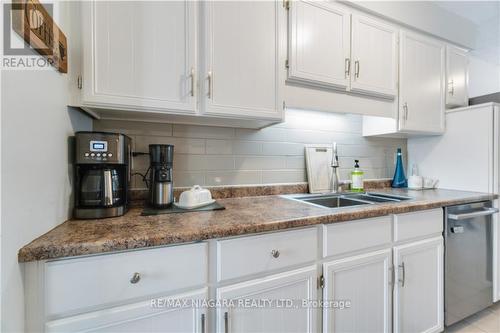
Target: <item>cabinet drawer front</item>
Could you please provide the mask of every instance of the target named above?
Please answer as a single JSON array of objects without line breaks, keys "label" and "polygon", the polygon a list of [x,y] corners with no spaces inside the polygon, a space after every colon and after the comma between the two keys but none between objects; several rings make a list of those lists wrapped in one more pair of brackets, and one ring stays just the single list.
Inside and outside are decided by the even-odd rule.
[{"label": "cabinet drawer front", "polygon": [[[207,283],[207,247],[205,243],[128,252],[123,253],[89,257],[80,259],[72,259],[50,262],[46,265],[46,302],[48,315],[70,312],[77,310],[126,300],[190,287],[199,286]],[[139,273],[139,278],[133,281],[134,273]]]},{"label": "cabinet drawer front", "polygon": [[[45,323],[45,333],[59,333],[82,332],[102,333],[106,332],[110,333],[115,332],[164,332],[167,326],[170,332],[199,332],[197,327],[201,326],[201,317],[203,313],[206,317],[206,308],[193,306],[188,306],[193,302],[200,302],[207,298],[207,288],[203,288],[185,293],[162,297],[161,295],[156,303],[156,306],[152,306],[152,301],[149,299],[137,303],[133,303],[115,307],[103,309],[93,312],[62,318]],[[164,306],[163,304],[171,301],[181,305],[175,306]],[[183,305],[185,299],[188,305]]]},{"label": "cabinet drawer front", "polygon": [[217,242],[217,257],[218,261],[217,274],[218,281],[220,281],[273,270],[314,261],[317,257],[318,237],[316,228],[309,228],[300,230],[275,233],[271,234],[223,240]]},{"label": "cabinet drawer front", "polygon": [[413,213],[401,214],[394,215],[395,225],[395,241],[403,241],[409,239],[430,235],[442,232],[443,228],[443,210],[440,208],[436,209]]},{"label": "cabinet drawer front", "polygon": [[380,217],[334,224],[324,226],[323,251],[323,256],[326,257],[359,250],[376,246],[389,245],[392,241],[392,218],[389,216]]}]

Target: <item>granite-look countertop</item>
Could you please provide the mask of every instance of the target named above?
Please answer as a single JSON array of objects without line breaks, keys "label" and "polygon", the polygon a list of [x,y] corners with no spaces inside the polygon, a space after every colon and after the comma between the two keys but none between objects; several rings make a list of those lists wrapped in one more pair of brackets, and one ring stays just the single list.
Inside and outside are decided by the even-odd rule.
[{"label": "granite-look countertop", "polygon": [[376,192],[383,192],[409,196],[415,199],[408,201],[358,206],[339,209],[323,208],[274,195],[264,196],[229,198],[217,200],[227,208],[221,211],[195,212],[149,216],[140,216],[142,208],[133,208],[125,215],[121,217],[96,220],[68,220],[20,249],[18,256],[19,262],[26,262],[141,248],[173,244],[255,233],[312,225],[338,222],[386,215],[396,213],[403,213],[477,201],[497,199],[496,195],[482,193],[444,190],[428,190],[420,191],[385,189],[377,189]]}]

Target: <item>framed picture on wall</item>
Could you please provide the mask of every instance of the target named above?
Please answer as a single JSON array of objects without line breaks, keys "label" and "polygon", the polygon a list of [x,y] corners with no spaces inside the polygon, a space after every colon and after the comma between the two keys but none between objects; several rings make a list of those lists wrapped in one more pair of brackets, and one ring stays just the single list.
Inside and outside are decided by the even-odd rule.
[{"label": "framed picture on wall", "polygon": [[68,67],[68,59],[67,40],[65,35],[54,21],[51,15],[45,6],[53,6],[49,4],[43,5],[37,0],[14,0],[12,3],[11,17],[13,30],[23,38],[25,42],[40,54],[47,58],[49,63],[63,73],[67,73]]}]

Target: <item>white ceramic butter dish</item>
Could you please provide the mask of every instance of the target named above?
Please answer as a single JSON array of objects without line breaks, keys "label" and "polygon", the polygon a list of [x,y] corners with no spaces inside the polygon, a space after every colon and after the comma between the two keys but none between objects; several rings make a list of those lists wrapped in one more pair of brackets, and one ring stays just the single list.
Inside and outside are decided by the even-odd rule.
[{"label": "white ceramic butter dish", "polygon": [[213,203],[216,201],[212,197],[210,191],[202,188],[198,185],[194,185],[190,190],[182,192],[179,197],[179,201],[174,203],[174,205],[180,208],[185,209],[192,209],[199,208]]}]

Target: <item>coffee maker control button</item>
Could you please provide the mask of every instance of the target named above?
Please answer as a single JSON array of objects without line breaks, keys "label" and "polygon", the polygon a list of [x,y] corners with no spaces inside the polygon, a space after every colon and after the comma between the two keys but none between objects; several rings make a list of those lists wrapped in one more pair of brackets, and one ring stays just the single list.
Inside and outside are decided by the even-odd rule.
[{"label": "coffee maker control button", "polygon": [[101,154],[99,153],[97,153],[97,157],[101,157]]},{"label": "coffee maker control button", "polygon": [[106,157],[107,155],[108,154],[104,153],[103,152],[102,157]]},{"label": "coffee maker control button", "polygon": [[89,157],[90,155],[87,151],[84,155],[85,157]]},{"label": "coffee maker control button", "polygon": [[108,153],[108,157],[112,157],[114,155],[112,153]]},{"label": "coffee maker control button", "polygon": [[90,156],[93,157],[95,156],[95,153],[91,153]]}]

